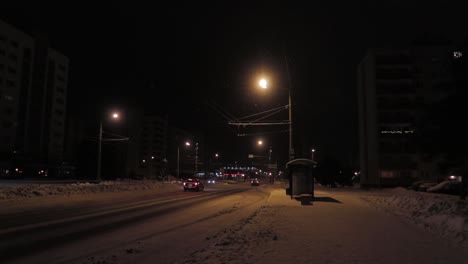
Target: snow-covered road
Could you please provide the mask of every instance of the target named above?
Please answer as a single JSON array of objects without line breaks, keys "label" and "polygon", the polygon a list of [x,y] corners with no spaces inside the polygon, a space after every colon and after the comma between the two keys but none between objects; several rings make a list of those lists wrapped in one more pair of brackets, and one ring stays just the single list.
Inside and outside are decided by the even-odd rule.
[{"label": "snow-covered road", "polygon": [[[439,195],[410,191],[402,189],[364,191],[356,188],[338,189],[328,189],[317,186],[314,205],[304,206],[285,195],[284,187],[279,184],[256,187],[239,184],[220,184],[218,188],[247,188],[247,191],[194,204],[179,211],[148,218],[123,228],[95,236],[79,238],[76,242],[42,252],[37,259],[25,259],[24,263],[70,263],[70,259],[77,263],[255,263],[466,263],[468,258],[468,246],[466,242],[468,222],[467,201],[460,201],[457,196]],[[0,213],[27,211],[46,206],[56,207],[100,201],[104,204],[134,198],[156,193],[167,196],[180,188],[179,184],[139,184],[132,182],[127,186],[123,183],[116,184],[108,183],[106,187],[89,185],[38,187],[8,190],[8,198],[0,202]],[[30,195],[38,188],[42,191],[37,195]],[[213,186],[208,186],[207,192],[214,191]]]}]

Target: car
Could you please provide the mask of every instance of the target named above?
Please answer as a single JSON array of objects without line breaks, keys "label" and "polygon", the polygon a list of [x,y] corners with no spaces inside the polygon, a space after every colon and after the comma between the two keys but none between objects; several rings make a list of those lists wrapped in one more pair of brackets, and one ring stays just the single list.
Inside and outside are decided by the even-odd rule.
[{"label": "car", "polygon": [[259,186],[260,184],[258,179],[256,178],[250,180],[251,186]]},{"label": "car", "polygon": [[462,183],[458,181],[444,181],[434,186],[427,189],[427,192],[432,193],[436,193],[451,194],[456,195],[460,194],[460,192],[462,187]]},{"label": "car", "polygon": [[204,186],[202,182],[200,180],[196,179],[195,179],[190,178],[183,182],[183,185],[184,191],[190,191],[188,190],[195,191],[202,191],[204,190]]},{"label": "car", "polygon": [[217,182],[217,179],[215,178],[211,178],[207,179],[207,181],[208,184],[213,184]]},{"label": "car", "polygon": [[428,188],[430,188],[437,185],[439,183],[435,182],[426,182],[421,184],[415,189],[418,191],[426,192]]},{"label": "car", "polygon": [[[428,180],[420,180],[415,182],[414,182],[407,188],[409,189],[417,191],[424,191],[428,188],[437,185],[437,182],[432,181]],[[425,186],[422,186],[423,185]]]}]

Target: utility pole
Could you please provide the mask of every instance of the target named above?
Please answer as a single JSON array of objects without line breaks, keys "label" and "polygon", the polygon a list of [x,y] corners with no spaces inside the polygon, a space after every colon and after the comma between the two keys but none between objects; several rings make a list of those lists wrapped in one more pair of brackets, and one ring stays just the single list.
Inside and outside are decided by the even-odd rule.
[{"label": "utility pole", "polygon": [[285,56],[286,68],[287,72],[289,85],[288,94],[288,99],[289,119],[289,161],[290,161],[295,158],[294,157],[293,138],[292,116],[292,100],[291,96],[292,88],[292,84],[289,69],[288,63],[286,55]]},{"label": "utility pole", "polygon": [[195,174],[197,174],[198,170],[198,142],[196,142],[195,145]]},{"label": "utility pole", "polygon": [[180,164],[179,166],[180,160],[180,147],[178,144],[177,149],[177,179],[181,178],[179,177],[180,175],[180,166],[179,168]]},{"label": "utility pole", "polygon": [[98,153],[97,170],[97,175],[96,179],[99,180],[101,180],[101,161],[102,143],[102,135],[103,131],[102,124],[102,119],[100,119],[99,131],[98,140]]},{"label": "utility pole", "polygon": [[271,164],[271,158],[272,152],[272,148],[270,145],[269,150],[269,164]]}]

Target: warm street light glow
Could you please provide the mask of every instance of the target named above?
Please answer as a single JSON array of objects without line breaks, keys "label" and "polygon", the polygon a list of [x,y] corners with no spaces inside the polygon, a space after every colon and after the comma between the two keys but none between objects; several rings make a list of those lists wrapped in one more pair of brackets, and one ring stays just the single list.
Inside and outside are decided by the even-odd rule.
[{"label": "warm street light glow", "polygon": [[190,142],[185,142],[186,147],[187,146],[190,146],[191,145]]},{"label": "warm street light glow", "polygon": [[259,140],[258,143],[258,145],[263,145],[263,141],[261,140]]},{"label": "warm street light glow", "polygon": [[313,152],[315,152],[315,149],[310,150]]},{"label": "warm street light glow", "polygon": [[151,156],[152,161],[154,158],[154,156]]},{"label": "warm street light glow", "polygon": [[219,155],[217,152],[215,155],[216,158],[220,156]]},{"label": "warm street light glow", "polygon": [[267,87],[267,81],[265,79],[261,79],[259,82],[260,87],[264,89],[268,88]]},{"label": "warm street light glow", "polygon": [[112,118],[116,119],[119,118],[119,114],[117,113],[113,113],[112,116]]}]

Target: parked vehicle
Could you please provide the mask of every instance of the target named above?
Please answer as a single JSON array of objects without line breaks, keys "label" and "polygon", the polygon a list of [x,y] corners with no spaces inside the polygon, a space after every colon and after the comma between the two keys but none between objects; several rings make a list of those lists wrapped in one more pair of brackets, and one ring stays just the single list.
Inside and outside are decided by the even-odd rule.
[{"label": "parked vehicle", "polygon": [[434,186],[427,189],[427,192],[436,193],[442,193],[446,194],[459,195],[462,187],[462,183],[457,181],[444,181]]},{"label": "parked vehicle", "polygon": [[[409,186],[408,190],[409,189],[417,191],[424,191],[428,188],[437,185],[437,182],[426,180],[421,180],[419,181],[414,182]],[[432,185],[433,186],[425,187],[428,185]],[[424,185],[426,186],[421,186]],[[421,189],[419,188],[422,187]]]},{"label": "parked vehicle", "polygon": [[426,192],[428,188],[430,188],[437,185],[439,183],[435,182],[426,182],[421,184],[417,187],[417,189],[415,190],[419,191]]}]

